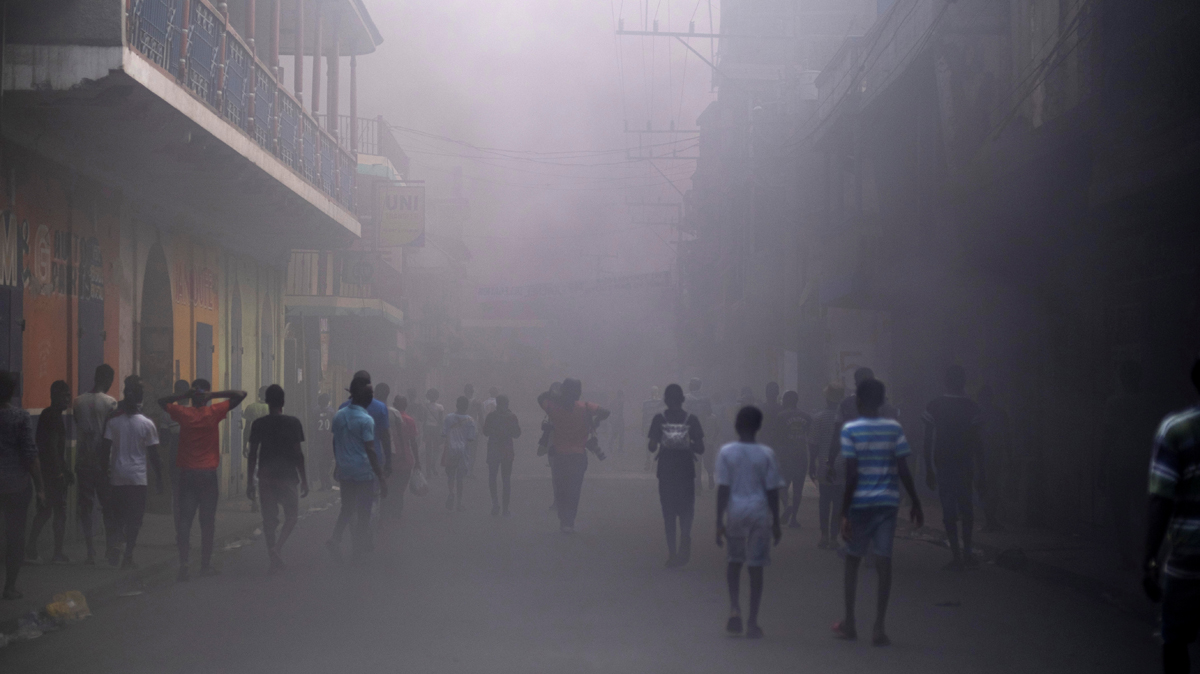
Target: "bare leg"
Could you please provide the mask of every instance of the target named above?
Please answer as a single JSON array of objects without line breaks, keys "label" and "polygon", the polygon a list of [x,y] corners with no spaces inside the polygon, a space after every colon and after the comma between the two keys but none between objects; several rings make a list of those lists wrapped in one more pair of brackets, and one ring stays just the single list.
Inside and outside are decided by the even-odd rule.
[{"label": "bare leg", "polygon": [[727,566],[726,576],[730,600],[730,604],[731,616],[740,616],[740,603],[739,599],[740,587],[740,574],[742,565],[740,563],[730,562]]},{"label": "bare leg", "polygon": [[844,619],[842,623],[843,632],[848,636],[852,636],[856,633],[855,624],[855,612],[857,580],[861,558],[850,555],[845,557],[844,576]]},{"label": "bare leg", "polygon": [[764,568],[761,566],[749,566],[748,571],[750,582],[750,596],[748,625],[752,631],[758,626],[757,619],[763,590],[764,580]]},{"label": "bare leg", "polygon": [[875,563],[879,578],[876,618],[873,631],[873,644],[878,645],[887,645],[891,642],[887,638],[884,628],[885,618],[889,601],[892,581],[892,559],[883,557],[876,557]]}]

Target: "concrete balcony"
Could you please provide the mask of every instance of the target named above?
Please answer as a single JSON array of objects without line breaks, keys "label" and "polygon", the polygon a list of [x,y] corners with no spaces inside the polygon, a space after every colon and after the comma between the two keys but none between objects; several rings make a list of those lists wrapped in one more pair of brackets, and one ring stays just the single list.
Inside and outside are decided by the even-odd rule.
[{"label": "concrete balcony", "polygon": [[[184,226],[196,235],[219,239],[232,237],[243,252],[277,261],[298,245],[325,248],[345,245],[362,234],[356,211],[357,158],[277,81],[275,68],[261,59],[252,42],[236,32],[226,4],[223,12],[205,0],[131,0],[126,3],[86,0],[79,2],[19,3],[10,10],[8,42],[3,63],[3,130],[5,138],[149,204],[170,226]],[[354,2],[354,17],[360,17],[361,4]]]}]

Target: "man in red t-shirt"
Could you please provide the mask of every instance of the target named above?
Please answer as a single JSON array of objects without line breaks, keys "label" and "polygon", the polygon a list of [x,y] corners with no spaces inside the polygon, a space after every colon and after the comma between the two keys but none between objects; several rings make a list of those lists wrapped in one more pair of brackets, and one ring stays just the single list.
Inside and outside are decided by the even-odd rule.
[{"label": "man in red t-shirt", "polygon": [[[211,392],[211,385],[206,379],[195,379],[187,392],[158,399],[158,405],[180,426],[176,464],[179,472],[176,532],[180,565],[177,580],[186,581],[189,577],[189,561],[191,528],[198,511],[201,533],[201,575],[216,575],[211,563],[215,530],[215,516],[219,493],[217,471],[220,459],[220,436],[219,425],[232,409],[240,405],[247,395],[245,391],[227,391]],[[191,407],[180,406],[176,402],[190,397]],[[210,405],[210,401],[219,397],[226,400]]]},{"label": "man in red t-shirt", "polygon": [[[598,424],[610,415],[610,411],[594,404],[580,401],[582,393],[582,383],[578,380],[569,378],[563,381],[558,395],[549,390],[539,396],[538,401],[553,425],[553,445],[550,457],[556,504],[560,521],[560,530],[564,533],[573,533],[575,520],[584,476],[587,466],[587,443],[590,435]],[[598,458],[604,457],[596,448]]]}]

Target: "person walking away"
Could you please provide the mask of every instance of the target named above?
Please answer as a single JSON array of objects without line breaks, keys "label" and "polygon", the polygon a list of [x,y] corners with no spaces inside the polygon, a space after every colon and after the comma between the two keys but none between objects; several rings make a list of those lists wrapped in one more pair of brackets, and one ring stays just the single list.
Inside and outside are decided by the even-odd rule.
[{"label": "person walking away", "polygon": [[746,406],[739,410],[734,424],[738,440],[721,448],[717,461],[717,497],[716,540],[718,548],[728,543],[726,577],[730,601],[730,615],[725,630],[736,635],[743,632],[743,624],[740,606],[740,576],[743,565],[747,566],[750,580],[749,616],[745,626],[745,636],[754,640],[764,635],[757,621],[764,585],[764,568],[770,564],[770,547],[780,542],[782,535],[779,507],[779,491],[784,485],[773,450],[756,442],[756,436],[763,423],[763,413],[755,406]]},{"label": "person walking away", "polygon": [[[1007,411],[996,403],[994,391],[990,385],[983,385],[977,394],[982,423],[981,454],[986,465],[985,474],[987,480],[984,499],[985,523],[982,531],[986,533],[999,533],[1005,530],[1002,522],[1007,492],[1011,490],[1014,480],[1011,421]],[[1133,548],[1131,544],[1127,549],[1128,568],[1133,568]],[[1140,490],[1142,480],[1138,478],[1130,496],[1132,500]],[[1150,445],[1144,439],[1152,437],[1153,427],[1144,430],[1143,446]],[[1147,455],[1144,461],[1131,472],[1136,475],[1144,468],[1148,461]],[[1124,512],[1128,522],[1133,500]],[[1109,421],[1110,417],[1107,413],[1104,420]],[[1112,438],[1105,432],[1105,438]]]},{"label": "person walking away", "polygon": [[[282,551],[298,520],[299,499],[308,496],[309,486],[302,445],[305,439],[302,422],[297,418],[283,414],[286,394],[281,386],[272,384],[264,392],[264,400],[268,407],[268,414],[255,420],[250,433],[250,449],[248,464],[247,498],[253,501],[257,497],[261,505],[264,539],[266,543],[271,572],[280,572],[284,567]],[[285,518],[277,539],[276,534],[281,508]]]},{"label": "person walking away", "polygon": [[463,481],[469,470],[470,447],[478,435],[474,419],[467,414],[470,400],[465,395],[459,397],[456,402],[456,412],[445,416],[441,435],[444,439],[445,447],[442,459],[442,465],[445,471],[448,485],[448,494],[446,504],[448,510],[456,509],[460,512],[464,510],[463,501]]},{"label": "person walking away", "polygon": [[[489,471],[489,489],[492,501],[492,515],[509,516],[512,467],[515,455],[514,440],[520,437],[521,431],[518,419],[510,410],[508,397],[500,394],[496,399],[496,408],[485,419],[482,434],[488,438],[486,459]],[[497,487],[497,472],[502,480],[502,501],[498,498]]]},{"label": "person walking away", "polygon": [[[472,384],[466,384],[464,387],[464,395],[468,400],[468,404],[467,415],[473,419],[476,429],[481,428],[484,419],[481,401],[474,398],[474,389]],[[476,441],[472,440],[467,443],[467,477],[475,478],[474,469],[477,453]]]},{"label": "person walking away", "polygon": [[423,464],[427,473],[427,477],[433,478],[437,475],[437,467],[440,463],[440,455],[443,444],[441,432],[445,416],[445,409],[438,401],[440,394],[436,388],[430,388],[426,394],[426,401],[423,407],[423,416],[422,435],[425,445],[425,460]]},{"label": "person walking away", "polygon": [[[265,392],[268,386],[264,385],[258,389],[255,401],[245,406],[242,415],[242,459],[248,459],[250,446],[249,437],[254,421],[269,414],[269,407],[265,401]],[[259,504],[251,499],[251,512],[258,512]],[[247,481],[253,481],[253,476],[247,470]]]},{"label": "person walking away", "polygon": [[625,403],[623,390],[618,390],[615,395],[615,399],[611,408],[609,445],[616,454],[620,455],[624,455],[625,425]]},{"label": "person walking away", "polygon": [[112,564],[119,558],[121,570],[136,569],[133,554],[145,514],[148,486],[147,463],[153,468],[157,493],[162,494],[164,490],[163,468],[159,451],[159,436],[156,424],[140,412],[145,390],[138,378],[127,383],[116,415],[109,419],[106,425],[100,453],[101,458],[108,467],[107,473],[110,486],[110,498],[114,524],[108,537],[107,556]]},{"label": "person walking away", "polygon": [[369,378],[356,376],[351,382],[349,390],[351,404],[341,407],[333,419],[333,445],[336,467],[336,476],[340,485],[341,507],[333,533],[326,546],[335,559],[341,560],[341,544],[345,530],[352,523],[352,560],[361,561],[372,548],[370,524],[377,482],[381,498],[387,498],[388,490],[382,465],[374,448],[374,419],[367,411],[373,400],[373,390]]},{"label": "person walking away", "polygon": [[15,587],[24,556],[25,532],[30,501],[35,496],[38,507],[44,507],[46,499],[37,447],[34,438],[32,421],[28,412],[12,402],[18,383],[17,373],[0,370],[0,513],[4,518],[5,546],[5,579],[2,596],[5,601],[24,597]]},{"label": "person walking away", "polygon": [[494,386],[489,388],[489,397],[483,401],[481,408],[481,414],[480,423],[485,423],[488,415],[489,415],[497,409],[497,398],[500,393],[498,388]]},{"label": "person walking away", "polygon": [[92,390],[75,398],[73,405],[73,415],[76,437],[76,453],[74,471],[77,487],[77,516],[82,529],[86,550],[85,565],[95,564],[95,554],[93,524],[93,512],[98,502],[106,531],[112,516],[108,504],[109,487],[105,478],[106,468],[99,455],[106,421],[116,408],[117,401],[107,394],[115,380],[115,372],[109,364],[101,364],[95,368]]},{"label": "person walking away", "polygon": [[[978,469],[981,483],[984,466],[977,460],[982,432],[982,418],[978,405],[965,394],[965,372],[961,366],[953,365],[947,368],[945,375],[946,393],[930,402],[924,414],[924,455],[928,487],[939,494],[945,529],[952,555],[952,561],[946,566],[947,571],[978,567],[978,563],[973,554],[974,507],[973,500],[973,482]],[[961,520],[961,548],[958,526]]]},{"label": "person walking away", "polygon": [[[858,418],[857,402],[856,393],[852,392],[843,399],[838,406],[835,430],[831,437],[826,456],[826,471],[831,470],[841,452],[840,433],[843,425]],[[880,417],[899,421],[900,417],[899,410],[885,400],[879,411]],[[854,387],[866,380],[875,378],[873,371],[866,367],[858,367],[853,374]]]},{"label": "person walking away", "polygon": [[844,396],[844,388],[838,384],[828,384],[825,389],[824,394],[826,407],[813,418],[809,440],[809,475],[819,486],[819,520],[821,536],[818,545],[820,549],[836,548],[836,540],[838,533],[840,518],[840,510],[844,494],[845,462],[839,450],[834,461],[833,470],[820,470],[818,464],[823,450],[829,445],[837,427],[837,409]]},{"label": "person walking away", "polygon": [[799,398],[797,392],[788,390],[783,396],[782,402],[776,416],[776,442],[780,445],[775,449],[782,476],[786,483],[781,493],[784,521],[789,528],[801,528],[797,516],[803,493],[805,481],[808,475],[807,436],[812,420],[811,416],[798,408]]},{"label": "person walking away", "polygon": [[[682,388],[677,384],[670,384],[665,388],[664,399],[666,410],[653,418],[648,435],[648,450],[656,456],[660,504],[663,515],[668,552],[667,569],[686,565],[691,555],[691,532],[694,516],[696,471],[695,458],[704,454],[704,432],[698,416],[683,409],[686,401]],[[676,544],[676,523],[678,519],[679,545]]]},{"label": "person walking away", "polygon": [[[689,381],[684,410],[695,416],[703,428],[713,429],[716,425],[713,402],[702,393],[702,379],[694,377]],[[715,452],[709,452],[699,455],[699,462],[705,469],[695,471],[697,489],[701,486],[704,470],[707,470],[710,490],[715,488]]]},{"label": "person walking away", "polygon": [[57,564],[70,562],[63,550],[67,516],[66,512],[68,490],[75,480],[66,462],[66,429],[62,414],[71,403],[70,388],[65,381],[59,380],[52,383],[50,390],[51,403],[39,416],[36,428],[35,441],[37,447],[46,497],[45,503],[38,506],[32,522],[27,547],[27,562],[40,563],[38,551],[38,539],[45,524],[53,518],[54,553],[50,561]]},{"label": "person walking away", "polygon": [[[200,575],[207,576],[219,573],[211,565],[215,531],[215,517],[219,496],[220,422],[247,397],[247,392],[232,390],[211,392],[211,383],[204,379],[195,379],[188,391],[159,399],[157,404],[181,427],[177,457],[178,477],[176,533],[179,561],[178,581],[186,581],[190,578],[189,569],[192,524],[198,513],[201,533],[201,556]],[[180,406],[177,402],[186,398],[191,400],[191,407]],[[209,402],[217,399],[223,399],[213,405]]]},{"label": "person walking away", "polygon": [[335,412],[331,404],[331,396],[327,393],[320,393],[318,397],[314,424],[311,456],[315,459],[317,482],[321,491],[331,491],[334,485],[333,475],[332,422]]},{"label": "person walking away", "polygon": [[899,422],[878,416],[885,397],[885,387],[880,381],[869,379],[859,384],[856,390],[859,418],[843,426],[840,439],[843,457],[846,461],[846,485],[842,505],[841,534],[847,545],[844,572],[845,617],[833,627],[837,637],[850,640],[856,639],[855,609],[858,571],[863,557],[873,551],[879,577],[876,616],[872,634],[872,645],[885,647],[891,643],[885,632],[885,618],[891,591],[892,575],[891,557],[900,499],[898,482],[902,482],[912,500],[911,520],[919,527],[923,525],[923,513],[906,458],[911,452]]},{"label": "person walking away", "polygon": [[[374,422],[374,449],[382,467],[385,477],[391,476],[392,466],[393,450],[390,433],[390,422],[388,408],[385,399],[373,397],[366,409]],[[351,379],[365,379],[369,386],[372,381],[370,373],[365,370],[358,370]],[[352,404],[352,398],[349,398],[340,405],[339,409],[345,408]],[[385,391],[390,392],[386,384],[379,384]]]},{"label": "person walking away", "polygon": [[405,494],[414,471],[421,468],[417,421],[407,413],[409,404],[407,397],[396,395],[390,411],[393,415],[390,426],[397,431],[395,434],[397,441],[396,455],[394,460],[393,489],[394,512],[397,518],[402,514],[405,502]]},{"label": "person walking away", "polygon": [[[1190,409],[1168,416],[1161,422],[1154,439],[1149,474],[1149,493],[1143,583],[1144,590],[1152,600],[1162,602],[1161,625],[1163,671],[1167,674],[1185,674],[1190,671],[1189,646],[1196,640],[1200,619],[1200,484],[1200,404],[1194,404]],[[1194,388],[1200,393],[1200,359],[1192,364],[1190,376]],[[1164,565],[1160,567],[1160,554],[1165,541],[1168,550]]]},{"label": "person walking away", "polygon": [[[650,426],[654,417],[666,409],[662,399],[661,389],[657,386],[652,386],[650,393],[650,399],[643,402],[641,412],[641,433],[643,438],[648,436]],[[644,468],[645,472],[650,472],[653,467],[654,461],[654,456],[648,453]]]},{"label": "person walking away", "polygon": [[599,423],[610,416],[609,410],[582,401],[582,383],[577,379],[569,378],[564,380],[557,395],[547,391],[538,396],[538,403],[549,417],[554,430],[553,447],[550,456],[555,496],[561,531],[568,534],[573,533],[585,473],[588,461],[586,454],[588,439]]}]

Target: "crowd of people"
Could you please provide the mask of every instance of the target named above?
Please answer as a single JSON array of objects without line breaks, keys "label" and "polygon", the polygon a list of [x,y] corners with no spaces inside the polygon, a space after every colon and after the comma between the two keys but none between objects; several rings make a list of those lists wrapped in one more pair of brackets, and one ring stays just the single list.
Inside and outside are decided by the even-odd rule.
[{"label": "crowd of people", "polygon": [[[782,539],[784,526],[799,527],[796,515],[806,478],[818,484],[819,491],[820,548],[840,547],[844,557],[844,615],[832,626],[836,638],[857,640],[856,601],[859,570],[865,557],[872,554],[878,578],[872,645],[890,645],[884,624],[892,587],[892,550],[904,491],[909,503],[909,519],[919,529],[926,519],[908,457],[912,453],[896,408],[887,403],[886,388],[867,367],[854,373],[855,390],[849,396],[835,383],[825,388],[825,408],[812,415],[798,409],[796,394],[769,383],[761,404],[744,388],[736,404],[735,441],[722,445],[710,472],[717,486],[717,545],[726,547],[730,612],[726,630],[753,638],[762,637],[758,614],[771,547]],[[1200,627],[1200,406],[1166,417],[1153,435],[1139,432],[1136,423],[1146,416],[1135,400],[1141,382],[1135,368],[1121,366],[1122,390],[1110,405],[1125,403],[1114,415],[1127,423],[1106,422],[1104,479],[1122,525],[1115,527],[1123,557],[1131,535],[1130,515],[1138,482],[1144,501],[1148,474],[1149,500],[1143,561],[1143,586],[1150,599],[1161,602],[1164,672],[1187,672],[1190,668],[1188,649]],[[924,470],[928,489],[937,494],[950,555],[946,570],[961,571],[979,566],[973,547],[975,492],[979,489],[985,516],[984,530],[999,531],[1004,462],[997,455],[1008,449],[1008,419],[994,403],[991,388],[983,386],[975,401],[966,394],[966,372],[957,364],[946,369],[943,394],[930,401],[922,416]],[[701,382],[689,382],[690,400],[677,383],[667,386],[660,401],[653,398],[643,404],[643,424],[657,471],[670,568],[688,563],[696,489],[705,452],[705,422],[719,434],[723,424],[711,401],[700,396]],[[743,622],[739,599],[741,567],[747,566],[750,580],[749,617]],[[1192,366],[1191,381],[1200,393],[1200,363]],[[1138,444],[1146,448],[1149,462],[1138,460]]]},{"label": "crowd of people", "polygon": [[[825,387],[824,408],[811,415],[798,407],[798,394],[768,383],[761,403],[747,387],[735,398],[709,400],[699,379],[669,386],[641,407],[649,464],[654,464],[670,568],[686,565],[691,557],[696,494],[705,482],[716,491],[716,544],[726,548],[730,632],[761,638],[758,614],[771,547],[780,541],[785,527],[799,527],[798,511],[806,481],[817,484],[820,548],[840,548],[844,555],[844,615],[832,628],[839,639],[856,639],[856,589],[862,558],[873,554],[879,579],[872,644],[888,645],[884,622],[892,585],[891,557],[904,488],[913,524],[923,527],[925,515],[907,458],[911,452],[897,409],[888,403],[885,386],[868,367],[858,369],[850,395],[836,383]],[[173,467],[168,472],[160,455],[160,427],[142,412],[144,387],[136,374],[125,378],[120,402],[108,395],[116,375],[109,365],[95,370],[93,389],[72,400],[67,382],[56,381],[34,427],[29,412],[12,404],[19,381],[14,373],[0,372],[0,507],[6,522],[4,599],[20,598],[15,582],[23,562],[42,562],[39,541],[45,525],[52,522],[53,550],[47,562],[63,563],[69,489],[74,486],[88,565],[97,563],[92,517],[98,504],[102,515],[106,562],[124,569],[135,568],[134,552],[146,509],[150,474],[159,494],[170,471],[180,582],[191,578],[191,527],[198,517],[200,529],[199,575],[219,573],[212,564],[221,454],[219,424],[248,397],[244,391],[213,391],[209,381],[176,382],[175,393],[157,400],[176,434]],[[409,400],[360,370],[351,379],[347,399],[334,412],[329,394],[320,395],[313,428],[318,488],[340,490],[341,509],[326,548],[339,560],[346,529],[350,531],[352,560],[360,560],[373,551],[372,521],[401,515],[406,490],[425,494],[428,476],[445,475],[447,510],[462,511],[466,478],[473,476],[480,434],[487,439],[485,458],[493,516],[509,516],[514,444],[523,431],[505,396],[493,387],[487,400],[477,400],[469,384],[448,414],[432,388],[410,416]],[[1143,568],[1146,594],[1162,602],[1166,671],[1188,671],[1188,647],[1200,628],[1200,421],[1200,407],[1164,419],[1155,436],[1149,468],[1122,461],[1107,479],[1127,488],[1114,499],[1129,507],[1132,485],[1149,475],[1149,502]],[[952,365],[944,374],[945,393],[929,402],[922,416],[922,459],[927,488],[937,494],[950,555],[949,571],[977,567],[973,543],[976,489],[981,490],[987,529],[999,528],[997,488],[1007,425],[984,386],[976,400],[966,395],[966,372]],[[260,507],[271,573],[285,569],[282,551],[298,520],[299,502],[310,490],[302,420],[285,414],[285,391],[271,384],[246,411],[247,497]],[[589,455],[604,460],[598,430],[614,411],[583,400],[582,382],[567,378],[536,397],[545,415],[537,453],[548,457],[560,531],[573,534]],[[743,622],[739,598],[742,566],[750,577],[749,615]],[[68,464],[66,410],[73,409],[76,446],[74,465]],[[1133,395],[1139,383],[1135,371],[1122,368],[1123,395]],[[623,396],[617,396],[618,424],[624,425]],[[610,442],[623,444],[624,430],[609,432]],[[1200,360],[1190,374],[1200,392]],[[26,538],[29,504],[36,510]],[[706,438],[720,449],[706,452]]]}]

